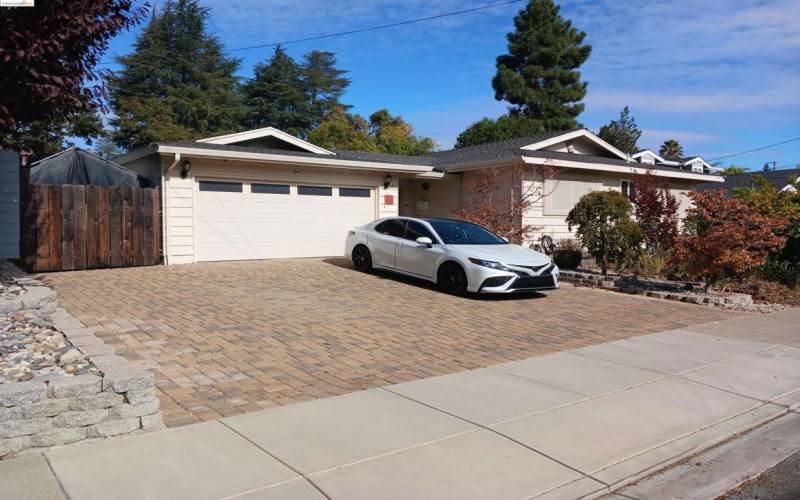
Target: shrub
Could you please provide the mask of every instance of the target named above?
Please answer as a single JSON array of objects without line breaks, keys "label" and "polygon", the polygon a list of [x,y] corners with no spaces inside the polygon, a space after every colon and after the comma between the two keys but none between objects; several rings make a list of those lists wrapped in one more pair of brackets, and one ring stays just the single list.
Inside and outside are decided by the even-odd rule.
[{"label": "shrub", "polygon": [[772,228],[786,225],[786,219],[764,215],[755,206],[738,199],[727,197],[723,190],[689,193],[694,205],[687,212],[683,233],[677,238],[672,264],[705,281],[707,291],[718,279],[726,277],[738,277],[766,263],[769,254],[784,245],[785,237],[775,233]]},{"label": "shrub", "polygon": [[555,251],[578,252],[582,252],[583,247],[579,239],[573,238],[565,238],[555,241]]},{"label": "shrub", "polygon": [[603,274],[607,274],[609,263],[624,267],[635,261],[640,250],[643,234],[636,224],[631,219],[632,205],[623,194],[615,191],[599,191],[588,193],[582,197],[568,215],[566,219],[569,229],[577,226],[577,233],[583,245],[594,258],[601,267]]},{"label": "shrub", "polygon": [[634,206],[634,213],[637,225],[642,229],[644,235],[646,247],[651,251],[665,250],[673,247],[678,231],[677,213],[679,205],[675,197],[670,193],[668,184],[662,183],[649,171],[646,175],[637,176],[634,181],[634,188],[631,200]]},{"label": "shrub", "polygon": [[633,268],[634,274],[650,277],[656,277],[663,276],[667,273],[668,265],[668,256],[666,252],[662,250],[646,250],[640,254]]}]

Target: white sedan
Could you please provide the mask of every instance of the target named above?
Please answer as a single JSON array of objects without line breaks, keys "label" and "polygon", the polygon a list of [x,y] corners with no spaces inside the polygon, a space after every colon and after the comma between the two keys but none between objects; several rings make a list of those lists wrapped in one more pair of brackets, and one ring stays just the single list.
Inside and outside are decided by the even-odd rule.
[{"label": "white sedan", "polygon": [[558,288],[559,269],[547,255],[513,244],[478,225],[465,221],[443,218],[422,218],[392,217],[378,220],[350,230],[346,239],[345,256],[351,259],[356,270],[366,272],[378,268],[432,281],[447,293],[462,294],[466,292],[499,293],[553,289]]}]

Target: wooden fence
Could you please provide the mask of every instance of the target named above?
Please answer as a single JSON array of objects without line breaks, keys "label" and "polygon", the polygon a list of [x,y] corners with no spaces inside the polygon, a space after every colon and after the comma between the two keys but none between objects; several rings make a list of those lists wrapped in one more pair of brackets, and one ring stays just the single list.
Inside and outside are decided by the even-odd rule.
[{"label": "wooden fence", "polygon": [[160,195],[157,189],[139,188],[62,185],[64,186],[33,185],[23,207],[23,227],[22,262],[31,271],[54,271],[153,265],[161,263]]}]

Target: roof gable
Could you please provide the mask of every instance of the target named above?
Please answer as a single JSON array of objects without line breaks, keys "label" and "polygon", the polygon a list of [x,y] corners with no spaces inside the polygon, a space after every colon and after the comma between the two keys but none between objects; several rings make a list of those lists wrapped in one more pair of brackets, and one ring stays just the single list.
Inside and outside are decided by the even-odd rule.
[{"label": "roof gable", "polygon": [[195,141],[202,143],[224,145],[257,146],[265,146],[275,149],[283,149],[291,151],[304,151],[315,154],[336,155],[333,152],[298,138],[292,135],[272,127],[266,127],[258,129],[201,139]]},{"label": "roof gable", "polygon": [[[537,151],[544,150],[557,151],[580,154],[592,154],[596,156],[615,158],[626,160],[628,159],[628,155],[590,131],[586,129],[580,129],[574,131],[552,136],[521,147],[522,151]],[[587,143],[589,146],[588,150],[585,150]]]}]

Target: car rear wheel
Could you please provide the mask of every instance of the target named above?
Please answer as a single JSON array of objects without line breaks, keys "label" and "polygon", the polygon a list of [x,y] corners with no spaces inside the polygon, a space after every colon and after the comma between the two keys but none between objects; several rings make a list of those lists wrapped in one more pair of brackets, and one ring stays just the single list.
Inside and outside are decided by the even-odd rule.
[{"label": "car rear wheel", "polygon": [[454,295],[462,295],[466,293],[468,284],[466,275],[461,266],[453,262],[449,262],[442,265],[437,274],[437,284],[443,292]]},{"label": "car rear wheel", "polygon": [[372,260],[370,251],[365,245],[357,245],[352,252],[352,261],[355,269],[362,272],[370,272],[372,269]]}]

